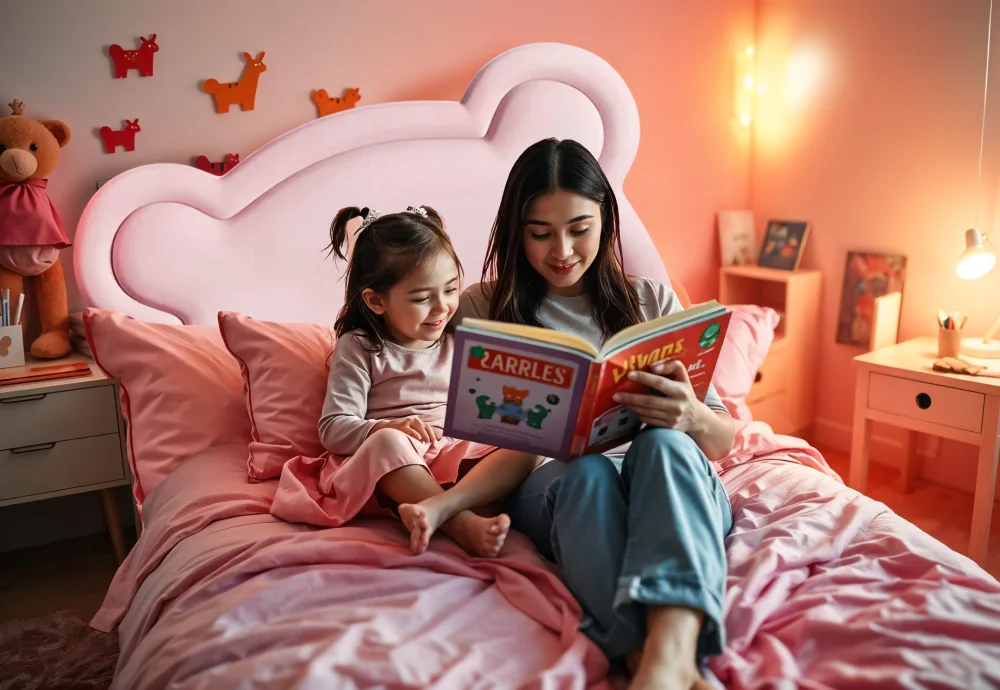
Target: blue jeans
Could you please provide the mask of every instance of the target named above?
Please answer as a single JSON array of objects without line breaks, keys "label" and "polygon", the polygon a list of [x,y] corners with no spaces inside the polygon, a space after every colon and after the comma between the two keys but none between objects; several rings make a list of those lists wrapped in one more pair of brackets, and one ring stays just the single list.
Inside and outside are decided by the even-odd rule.
[{"label": "blue jeans", "polygon": [[698,641],[698,660],[721,652],[724,646],[723,601],[727,574],[724,541],[732,526],[731,508],[722,483],[706,457],[688,434],[652,427],[638,434],[625,456],[621,470],[605,455],[587,455],[569,463],[550,461],[535,471],[504,502],[504,509],[511,517],[513,527],[530,537],[541,554],[561,567],[564,581],[586,614],[580,629],[612,659],[642,648],[645,637],[645,605],[681,606],[705,613]]}]

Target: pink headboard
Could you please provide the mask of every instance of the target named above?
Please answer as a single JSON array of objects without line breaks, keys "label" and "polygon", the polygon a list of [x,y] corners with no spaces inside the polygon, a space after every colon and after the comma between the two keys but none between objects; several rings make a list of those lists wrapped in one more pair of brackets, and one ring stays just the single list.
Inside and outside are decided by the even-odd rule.
[{"label": "pink headboard", "polygon": [[329,225],[337,210],[348,205],[370,206],[385,213],[424,203],[440,210],[466,271],[466,284],[478,281],[491,227],[509,170],[517,156],[530,144],[545,137],[572,138],[587,146],[599,159],[619,198],[626,271],[666,282],[668,277],[655,247],[621,189],[639,146],[639,119],[635,102],[621,76],[602,59],[580,48],[559,44],[532,44],[503,53],[479,70],[461,101],[399,102],[357,108],[311,121],[264,145],[221,178],[180,163],[144,165],[116,176],[99,190],[82,213],[75,238],[75,274],[84,297],[91,306],[115,309],[145,321],[214,325],[219,310],[237,311],[264,320],[331,323],[342,303],[344,266],[325,256]]}]

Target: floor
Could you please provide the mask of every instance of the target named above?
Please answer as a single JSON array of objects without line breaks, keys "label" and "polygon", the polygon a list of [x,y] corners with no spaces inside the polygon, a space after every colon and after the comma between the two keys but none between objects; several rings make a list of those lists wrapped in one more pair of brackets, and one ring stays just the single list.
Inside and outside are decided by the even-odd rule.
[{"label": "floor", "polygon": [[[0,623],[13,619],[37,616],[69,608],[95,613],[118,566],[107,534],[99,534],[79,539],[14,552],[0,553]],[[897,513],[951,548],[964,554],[968,544],[972,506],[971,495],[919,480],[913,492],[904,496],[896,487],[898,471],[873,462],[869,482],[869,495],[887,505]],[[994,506],[989,555],[983,568],[1000,581],[1000,504]],[[842,477],[847,477],[848,459],[846,453],[820,448],[830,464]]]}]

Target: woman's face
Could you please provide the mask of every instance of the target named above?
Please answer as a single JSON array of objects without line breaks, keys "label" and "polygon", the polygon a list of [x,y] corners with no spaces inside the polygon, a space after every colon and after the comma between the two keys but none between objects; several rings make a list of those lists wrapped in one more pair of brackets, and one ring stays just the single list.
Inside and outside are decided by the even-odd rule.
[{"label": "woman's face", "polygon": [[581,295],[584,287],[582,278],[597,256],[602,232],[601,217],[601,207],[598,203],[574,193],[559,189],[535,197],[529,206],[523,229],[523,248],[529,263],[547,282],[551,293],[566,296]]}]

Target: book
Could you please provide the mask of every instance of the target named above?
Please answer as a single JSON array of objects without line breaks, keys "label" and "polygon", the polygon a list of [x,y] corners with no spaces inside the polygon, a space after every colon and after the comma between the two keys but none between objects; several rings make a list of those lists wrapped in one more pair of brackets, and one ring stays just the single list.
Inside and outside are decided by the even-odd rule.
[{"label": "book", "polygon": [[0,372],[0,387],[50,380],[88,376],[93,373],[88,363],[79,361],[70,363],[45,366],[20,367],[12,371]]},{"label": "book", "polygon": [[753,264],[755,255],[754,220],[752,211],[731,210],[718,212],[718,226],[722,266]]},{"label": "book", "polygon": [[627,328],[614,335],[599,350],[580,337],[555,330],[467,318],[455,329],[455,346],[444,432],[447,436],[569,461],[589,453],[606,452],[632,439],[642,426],[636,414],[613,401],[616,392],[652,393],[652,389],[627,378],[633,370],[648,370],[657,362],[674,359],[683,362],[698,400],[704,401],[728,328],[731,312],[716,301],[712,301]]},{"label": "book", "polygon": [[806,241],[811,227],[808,222],[771,220],[768,224],[758,259],[758,266],[787,270],[797,270],[802,257]]}]

